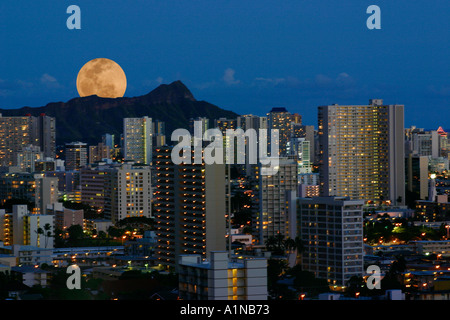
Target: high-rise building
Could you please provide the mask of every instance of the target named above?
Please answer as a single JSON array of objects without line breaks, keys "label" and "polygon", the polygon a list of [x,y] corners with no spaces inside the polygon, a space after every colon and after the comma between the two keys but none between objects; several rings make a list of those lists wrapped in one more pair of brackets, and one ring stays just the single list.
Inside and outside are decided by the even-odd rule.
[{"label": "high-rise building", "polygon": [[155,120],[154,122],[153,129],[153,143],[152,141],[153,148],[156,147],[160,147],[166,144],[165,124],[165,122],[159,120]]},{"label": "high-rise building", "polygon": [[200,122],[200,126],[202,131],[201,133],[203,137],[203,135],[210,127],[209,123],[209,119],[205,117],[199,117],[195,118],[191,118],[189,121],[189,130],[192,136],[194,133],[195,124]]},{"label": "high-rise building", "polygon": [[111,159],[111,151],[110,147],[101,142],[94,146],[89,146],[89,148],[88,163],[91,164],[102,161],[105,159]]},{"label": "high-rise building", "polygon": [[412,143],[412,154],[422,156],[430,156],[434,158],[439,157],[439,136],[437,131],[422,131],[420,132],[414,132],[411,139]]},{"label": "high-rise building", "polygon": [[415,192],[419,197],[419,199],[425,200],[428,194],[428,165],[429,161],[427,156],[419,156],[410,154],[405,157],[405,167],[406,189],[410,192]]},{"label": "high-rise building", "polygon": [[110,150],[116,148],[115,141],[115,136],[114,134],[110,134],[106,133],[107,134],[102,135],[102,143],[106,146],[110,148]]},{"label": "high-rise building", "polygon": [[54,177],[48,177],[43,174],[35,174],[35,206],[38,213],[42,214],[46,214],[47,206],[58,202],[58,178]]},{"label": "high-rise building", "polygon": [[55,118],[42,115],[38,117],[27,116],[19,117],[4,117],[0,115],[0,166],[9,166],[14,165],[17,159],[17,153],[30,144],[39,147],[44,154],[45,157],[55,157]]},{"label": "high-rise building", "polygon": [[310,154],[311,147],[310,142],[304,138],[291,138],[287,144],[287,149],[286,151],[288,156],[292,156],[297,162],[298,166],[298,174],[304,174],[312,172],[311,157],[311,152]]},{"label": "high-rise building", "polygon": [[125,160],[143,164],[151,164],[152,159],[153,137],[153,123],[151,118],[145,116],[140,118],[124,118],[123,127],[123,151]]},{"label": "high-rise building", "polygon": [[30,117],[6,117],[0,116],[0,166],[13,166],[16,160],[18,152],[22,151],[23,147],[31,144],[30,134],[31,130]]},{"label": "high-rise building", "polygon": [[[237,128],[237,120],[235,119],[219,118],[220,119],[215,119],[215,128],[219,129],[221,131],[223,138],[223,150],[227,150],[233,146],[232,143],[234,143],[230,140],[233,139],[228,135],[227,134],[227,130],[236,130]],[[234,145],[233,155],[230,154],[226,152],[224,152],[224,162],[227,163],[236,163],[235,157],[237,156],[237,147],[238,146]]]},{"label": "high-rise building", "polygon": [[[260,134],[260,130],[263,130],[267,132],[268,124],[267,117],[262,117],[250,114],[237,117],[237,128],[243,129],[244,134],[250,130],[254,130],[256,135],[256,145],[248,138],[245,139],[245,165],[242,167],[247,175],[251,175],[252,168],[254,168],[254,164],[251,160],[252,158],[256,159],[260,158],[260,151],[258,146]],[[235,152],[237,158],[239,155],[239,151],[236,147]],[[252,155],[252,152],[257,153]],[[269,132],[267,136],[270,136]]]},{"label": "high-rise building", "polygon": [[227,166],[223,164],[216,164],[206,165],[203,160],[201,164],[182,164],[175,165],[171,160],[171,154],[172,148],[168,146],[156,149],[154,161],[156,176],[156,181],[154,205],[156,226],[156,232],[158,237],[157,258],[162,265],[177,268],[180,255],[189,254],[199,254],[203,259],[208,258],[210,251],[222,251],[226,249],[226,170]]},{"label": "high-rise building", "polygon": [[259,210],[255,222],[256,229],[253,234],[260,244],[265,244],[269,237],[273,237],[280,234],[284,237],[288,237],[289,223],[286,207],[286,192],[291,191],[297,191],[298,187],[298,168],[297,163],[294,159],[284,158],[279,158],[278,172],[273,175],[263,175],[258,173],[261,172],[261,166],[259,166],[259,170],[254,173],[258,175],[258,201]]},{"label": "high-rise building", "polygon": [[301,262],[302,270],[313,272],[317,278],[326,279],[331,288],[338,290],[346,287],[351,277],[355,276],[360,277],[364,274],[363,265],[363,200],[352,200],[342,197],[318,197],[316,198],[298,198],[297,203],[297,220],[298,232],[305,249],[302,253]]},{"label": "high-rise building", "polygon": [[78,170],[83,167],[87,165],[88,157],[87,144],[82,142],[74,142],[70,143],[65,143],[65,169],[68,171],[74,170]]},{"label": "high-rise building", "polygon": [[441,157],[448,158],[449,153],[450,149],[450,143],[448,139],[448,133],[444,131],[442,127],[437,128],[437,132],[439,136],[439,156]]},{"label": "high-rise building", "polygon": [[284,156],[287,154],[287,145],[292,135],[292,114],[288,112],[285,108],[280,107],[276,107],[271,110],[267,115],[268,121],[268,128],[271,130],[275,129],[279,131],[279,141],[270,141],[269,144],[278,143],[279,151],[279,155]]},{"label": "high-rise building", "polygon": [[44,157],[55,158],[56,154],[56,122],[54,117],[51,117],[41,113],[38,117],[31,117],[31,143],[36,146],[40,147],[40,148],[44,155]]},{"label": "high-rise building", "polygon": [[105,206],[105,177],[109,172],[107,167],[99,166],[91,167],[86,167],[80,170],[81,202],[99,210],[103,210]]},{"label": "high-rise building", "polygon": [[237,127],[243,129],[244,131],[248,129],[252,129],[256,130],[257,133],[259,129],[266,129],[268,128],[267,117],[262,117],[250,114],[247,115],[237,116],[237,124],[236,122]]},{"label": "high-rise building", "polygon": [[125,163],[118,167],[107,169],[107,173],[104,177],[105,181],[105,216],[111,219],[114,224],[123,219],[131,217],[152,217],[151,198],[152,200],[151,173],[150,165]]},{"label": "high-rise building", "polygon": [[322,106],[318,107],[319,133],[319,165],[321,196],[347,196],[353,199],[373,200],[377,201],[388,200],[395,204],[404,204],[405,199],[404,138],[404,105],[384,105],[381,99],[370,100],[369,105],[336,105]]}]

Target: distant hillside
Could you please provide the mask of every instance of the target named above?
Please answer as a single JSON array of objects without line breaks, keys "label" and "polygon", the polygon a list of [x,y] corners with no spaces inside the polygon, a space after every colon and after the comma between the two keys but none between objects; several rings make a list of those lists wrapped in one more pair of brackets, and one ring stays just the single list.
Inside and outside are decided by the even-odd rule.
[{"label": "distant hillside", "polygon": [[171,132],[177,128],[188,128],[190,118],[202,116],[208,118],[212,121],[220,117],[233,118],[237,117],[236,113],[222,109],[210,103],[203,101],[197,101],[187,87],[180,80],[167,85],[161,85],[146,95],[135,97],[127,97],[111,99],[94,96],[75,98],[67,102],[50,103],[42,107],[25,107],[18,109],[0,109],[0,113],[4,116],[22,116],[28,114],[36,116],[42,113],[56,118],[56,136],[58,145],[68,142],[79,141],[95,144],[101,141],[102,134],[109,133],[119,136],[123,130],[123,118],[148,116],[156,120],[160,120],[166,122],[166,134],[170,140]]}]

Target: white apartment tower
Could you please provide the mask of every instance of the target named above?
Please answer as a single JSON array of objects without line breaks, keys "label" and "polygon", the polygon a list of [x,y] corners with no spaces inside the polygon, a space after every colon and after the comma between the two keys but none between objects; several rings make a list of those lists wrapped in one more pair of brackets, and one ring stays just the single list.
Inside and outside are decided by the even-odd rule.
[{"label": "white apartment tower", "polygon": [[150,166],[137,164],[132,164],[126,163],[117,168],[105,169],[106,175],[104,176],[105,186],[105,214],[115,223],[123,219],[130,217],[145,217],[149,218],[152,216],[151,205],[152,192],[151,183],[151,171]]}]

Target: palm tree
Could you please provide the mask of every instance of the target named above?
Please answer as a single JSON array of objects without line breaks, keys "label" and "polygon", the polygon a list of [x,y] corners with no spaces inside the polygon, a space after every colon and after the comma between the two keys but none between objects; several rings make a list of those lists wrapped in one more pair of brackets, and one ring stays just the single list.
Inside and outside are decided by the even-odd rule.
[{"label": "palm tree", "polygon": [[48,240],[49,237],[53,237],[53,236],[51,232],[51,228],[52,228],[50,224],[48,223],[47,222],[44,226],[44,230],[45,244],[45,248],[47,248]]},{"label": "palm tree", "polygon": [[52,227],[51,226],[49,223],[46,223],[43,228],[39,227],[36,231],[37,234],[39,235],[43,235],[45,239],[45,248],[47,248],[48,243],[48,239],[49,237],[53,237],[55,235],[52,235],[51,230]]}]

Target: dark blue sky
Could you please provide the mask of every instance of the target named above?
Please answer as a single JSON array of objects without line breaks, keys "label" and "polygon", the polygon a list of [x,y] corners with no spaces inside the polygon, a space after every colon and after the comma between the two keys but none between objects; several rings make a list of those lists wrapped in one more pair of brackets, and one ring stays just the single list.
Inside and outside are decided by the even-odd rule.
[{"label": "dark blue sky", "polygon": [[[199,100],[204,100],[241,114],[250,113],[262,115],[276,105],[304,115],[304,123],[317,125],[317,106],[325,104],[367,104],[370,98],[382,98],[388,104],[405,104],[405,126],[415,125],[427,128],[448,127],[450,92],[450,2],[446,0],[417,1],[389,0],[267,1],[166,0],[162,1],[77,0],[21,1],[0,2],[0,108],[16,108],[24,106],[39,106],[56,101],[66,101],[78,95],[75,84],[78,71],[89,60],[101,57],[112,59],[121,65],[127,75],[128,85],[126,96],[143,95],[159,85],[181,79]],[[73,3],[81,8],[81,30],[66,29],[67,7]],[[366,27],[367,7],[374,4],[381,8],[381,30],[370,30]]]}]

